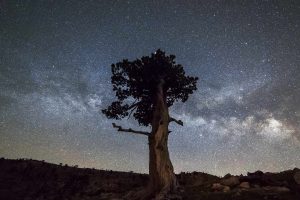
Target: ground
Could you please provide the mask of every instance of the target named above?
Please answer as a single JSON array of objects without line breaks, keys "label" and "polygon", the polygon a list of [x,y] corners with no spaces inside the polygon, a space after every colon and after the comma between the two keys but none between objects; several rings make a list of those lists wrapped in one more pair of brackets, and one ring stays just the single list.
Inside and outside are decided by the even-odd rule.
[{"label": "ground", "polygon": [[[117,172],[113,171],[79,168],[75,166],[59,165],[33,160],[24,159],[12,160],[2,158],[0,161],[0,199],[11,200],[102,200],[122,200],[130,192],[134,192],[139,190],[147,184],[149,175],[130,172]],[[180,185],[180,187],[177,194],[169,195],[168,199],[181,199],[192,200],[196,199],[207,200],[225,200],[229,199],[238,200],[269,200],[273,199],[280,200],[300,200],[300,185],[296,176],[300,175],[300,169],[294,169],[278,173],[264,173],[259,171],[242,176],[233,176],[229,174],[224,177],[219,177],[199,172],[183,173],[176,175]]]}]

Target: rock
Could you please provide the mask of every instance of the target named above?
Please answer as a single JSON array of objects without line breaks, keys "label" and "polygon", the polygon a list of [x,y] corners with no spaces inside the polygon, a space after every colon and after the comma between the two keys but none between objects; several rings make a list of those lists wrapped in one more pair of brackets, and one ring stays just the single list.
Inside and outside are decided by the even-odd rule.
[{"label": "rock", "polygon": [[213,184],[211,189],[215,190],[213,191],[218,191],[229,192],[231,190],[229,186],[225,186],[219,183],[215,183]]},{"label": "rock", "polygon": [[230,191],[230,187],[228,186],[224,186],[223,191],[223,192],[227,192],[226,193]]},{"label": "rock", "polygon": [[211,188],[212,189],[216,191],[222,191],[224,188],[224,186],[219,183],[214,183]]},{"label": "rock", "polygon": [[291,192],[290,191],[290,189],[286,187],[276,186],[267,186],[262,188],[266,191],[272,192],[279,193]]},{"label": "rock", "polygon": [[300,171],[297,171],[294,175],[293,177],[296,183],[300,185]]},{"label": "rock", "polygon": [[238,177],[232,176],[226,179],[222,179],[220,182],[221,184],[226,186],[233,187],[239,184],[240,182]]},{"label": "rock", "polygon": [[249,189],[250,187],[250,186],[249,182],[242,182],[239,186],[240,188],[245,189]]},{"label": "rock", "polygon": [[229,173],[227,174],[222,178],[226,179],[231,177],[232,175]]},{"label": "rock", "polygon": [[286,187],[275,187],[276,189],[275,190],[279,192],[290,192],[290,189]]},{"label": "rock", "polygon": [[262,176],[265,174],[261,171],[259,170],[253,173],[248,173],[248,176]]}]

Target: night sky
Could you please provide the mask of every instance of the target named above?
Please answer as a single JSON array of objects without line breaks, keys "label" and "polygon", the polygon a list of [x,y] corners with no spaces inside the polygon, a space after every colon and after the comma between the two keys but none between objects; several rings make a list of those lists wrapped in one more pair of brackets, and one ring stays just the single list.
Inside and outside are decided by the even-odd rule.
[{"label": "night sky", "polygon": [[176,61],[184,66],[187,75],[199,76],[198,89],[185,103],[179,102],[170,108],[171,116],[184,121],[184,127],[170,124],[169,150],[176,174],[182,171],[201,171],[217,175],[223,175],[227,173],[238,174],[256,170],[277,171],[300,167],[300,0],[278,0],[271,1],[239,0],[204,0],[200,1],[186,0],[153,0],[149,1],[133,0],[72,1],[64,0],[0,0],[0,156],[7,158],[29,158],[84,167],[148,173],[148,142],[145,136],[118,132],[111,126],[112,122],[139,130],[149,130],[151,127],[140,127],[133,119],[118,121],[108,119],[99,111],[107,107],[115,98],[110,82],[111,70],[110,65],[126,58],[133,60],[145,55],[149,55],[159,48],[170,54],[176,55]]}]

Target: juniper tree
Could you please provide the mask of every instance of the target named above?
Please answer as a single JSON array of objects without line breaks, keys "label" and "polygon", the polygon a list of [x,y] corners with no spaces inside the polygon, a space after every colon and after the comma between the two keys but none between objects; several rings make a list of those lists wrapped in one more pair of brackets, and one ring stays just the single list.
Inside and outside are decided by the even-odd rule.
[{"label": "juniper tree", "polygon": [[192,93],[197,89],[196,84],[198,77],[186,76],[182,65],[176,64],[174,55],[167,55],[159,49],[155,53],[132,61],[125,59],[121,62],[111,65],[112,74],[111,81],[117,100],[113,102],[106,108],[101,111],[109,118],[118,120],[123,118],[132,116],[142,126],[151,126],[151,132],[137,131],[130,128],[126,129],[113,123],[113,127],[120,131],[144,135],[148,137],[149,151],[149,171],[150,181],[147,190],[147,195],[163,195],[170,192],[175,191],[178,186],[171,161],[169,157],[168,146],[168,136],[170,132],[168,128],[169,123],[174,122],[183,126],[183,122],[172,117],[169,114],[168,108],[174,104],[174,102],[179,101],[185,102]]}]

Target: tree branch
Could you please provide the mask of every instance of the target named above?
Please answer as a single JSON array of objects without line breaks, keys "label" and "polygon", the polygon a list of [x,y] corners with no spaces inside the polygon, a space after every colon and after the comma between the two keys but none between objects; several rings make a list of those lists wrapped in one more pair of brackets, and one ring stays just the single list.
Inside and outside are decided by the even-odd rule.
[{"label": "tree branch", "polygon": [[128,107],[128,111],[129,110],[136,107],[139,103],[142,103],[140,102],[134,102],[133,104]]},{"label": "tree branch", "polygon": [[183,126],[183,122],[180,120],[178,120],[174,118],[170,117],[169,122],[169,123],[173,121],[178,124],[182,126]]},{"label": "tree branch", "polygon": [[142,102],[135,102],[138,100],[136,99],[134,103],[130,106],[129,106],[127,111],[129,111],[131,109],[130,113],[129,113],[128,118],[128,120],[135,109],[136,109],[139,104],[140,103]]},{"label": "tree branch", "polygon": [[130,112],[128,116],[128,120],[129,119],[134,110],[138,107],[137,106],[133,108]]},{"label": "tree branch", "polygon": [[114,123],[112,123],[113,127],[119,129],[116,131],[126,132],[135,133],[136,134],[140,134],[148,136],[151,134],[149,132],[137,131],[130,128],[129,129],[125,129],[120,126],[119,126]]}]

